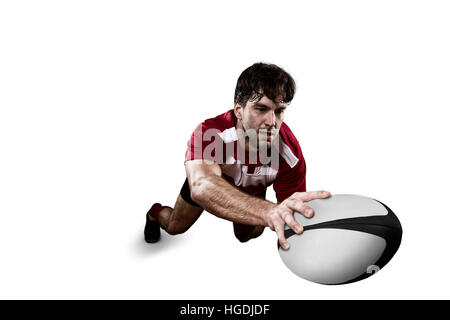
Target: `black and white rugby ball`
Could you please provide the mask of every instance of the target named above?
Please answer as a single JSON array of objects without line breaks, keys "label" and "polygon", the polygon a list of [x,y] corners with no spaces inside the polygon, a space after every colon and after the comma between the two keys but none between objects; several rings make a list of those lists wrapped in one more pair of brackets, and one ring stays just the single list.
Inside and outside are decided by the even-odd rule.
[{"label": "black and white rugby ball", "polygon": [[278,244],[278,248],[281,259],[292,272],[305,279],[322,284],[342,284],[354,282],[367,278],[381,269],[390,261],[400,246],[402,235],[402,228],[400,222],[396,216],[386,205],[372,198],[357,195],[337,194],[325,199],[317,199],[306,203],[315,210],[313,218],[306,218],[298,212],[294,212],[294,217],[303,227],[305,231],[301,234],[297,234],[286,225],[285,230],[285,235],[290,245],[289,249],[285,250]]}]

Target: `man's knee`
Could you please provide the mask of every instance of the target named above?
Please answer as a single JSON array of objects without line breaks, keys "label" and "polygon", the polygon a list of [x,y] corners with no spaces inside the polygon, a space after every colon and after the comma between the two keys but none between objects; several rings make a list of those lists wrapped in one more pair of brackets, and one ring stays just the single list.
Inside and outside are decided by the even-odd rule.
[{"label": "man's knee", "polygon": [[242,243],[248,242],[248,241],[252,239],[253,238],[248,235],[236,235],[235,233],[236,238]]},{"label": "man's knee", "polygon": [[199,217],[204,209],[197,205],[193,205],[187,202],[183,197],[183,189],[187,189],[187,179],[177,199],[176,203],[172,212],[167,222],[167,224],[164,228],[169,235],[174,235],[181,234],[187,231],[195,222]]},{"label": "man's knee", "polygon": [[238,240],[242,243],[248,242],[249,240],[254,239],[260,236],[262,232],[260,234],[252,235],[235,235]]},{"label": "man's knee", "polygon": [[170,222],[166,230],[168,234],[172,235],[176,235],[181,234],[185,232],[189,229],[189,226],[187,227],[175,222]]},{"label": "man's knee", "polygon": [[244,226],[246,227],[240,226],[236,226],[235,224],[234,233],[236,238],[242,243],[247,242],[252,239],[254,239],[260,236],[263,232],[265,228],[261,226],[253,227],[250,230],[249,226]]},{"label": "man's knee", "polygon": [[187,211],[185,207],[182,212],[177,208],[172,211],[172,219],[169,220],[167,225],[165,229],[166,229],[167,233],[171,235],[176,235],[181,234],[185,232],[193,225],[200,215],[203,209],[199,208],[192,209]]}]

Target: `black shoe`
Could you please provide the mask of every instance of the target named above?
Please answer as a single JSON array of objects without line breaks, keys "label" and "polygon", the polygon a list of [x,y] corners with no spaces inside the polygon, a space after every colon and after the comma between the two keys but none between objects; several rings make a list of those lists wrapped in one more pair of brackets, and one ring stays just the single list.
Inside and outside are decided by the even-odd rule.
[{"label": "black shoe", "polygon": [[160,227],[159,223],[155,220],[150,219],[150,214],[152,210],[155,206],[160,205],[159,203],[154,203],[151,208],[146,215],[146,223],[144,231],[145,241],[148,243],[154,243],[158,241],[159,241],[161,233],[160,231]]}]

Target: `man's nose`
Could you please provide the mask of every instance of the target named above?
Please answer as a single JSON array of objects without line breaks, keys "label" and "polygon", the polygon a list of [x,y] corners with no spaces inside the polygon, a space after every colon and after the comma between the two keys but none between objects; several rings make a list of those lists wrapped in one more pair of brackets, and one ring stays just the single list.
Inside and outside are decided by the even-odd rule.
[{"label": "man's nose", "polygon": [[266,117],[265,122],[266,122],[265,124],[270,127],[275,127],[276,123],[275,119],[276,121],[275,111],[268,112],[268,115]]}]

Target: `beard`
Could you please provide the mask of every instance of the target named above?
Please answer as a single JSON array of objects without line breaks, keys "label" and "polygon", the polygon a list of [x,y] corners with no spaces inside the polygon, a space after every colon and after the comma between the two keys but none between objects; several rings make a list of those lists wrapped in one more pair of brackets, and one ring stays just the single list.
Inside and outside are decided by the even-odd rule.
[{"label": "beard", "polygon": [[279,130],[274,128],[270,129],[264,128],[255,129],[242,122],[242,126],[241,130],[243,131],[245,139],[247,145],[248,142],[249,151],[258,152],[261,150],[269,150],[275,145],[279,145],[277,144],[279,137]]},{"label": "beard", "polygon": [[278,133],[274,130],[270,131],[263,130],[259,130],[258,129],[257,134],[249,134],[250,131],[246,131],[246,140],[248,137],[249,147],[252,149],[258,152],[264,150],[269,150],[275,145],[277,145],[277,140],[279,137]]},{"label": "beard", "polygon": [[[274,168],[278,168],[279,156],[279,145],[280,141],[279,130],[275,129],[269,130],[264,128],[260,129],[246,128],[243,124],[242,128],[238,129],[238,134],[242,139],[243,144],[242,146],[243,148],[245,144],[245,148],[248,152],[248,154],[251,164],[255,159],[259,159],[262,164],[267,164],[271,163]],[[237,146],[241,146],[240,142]]]}]

